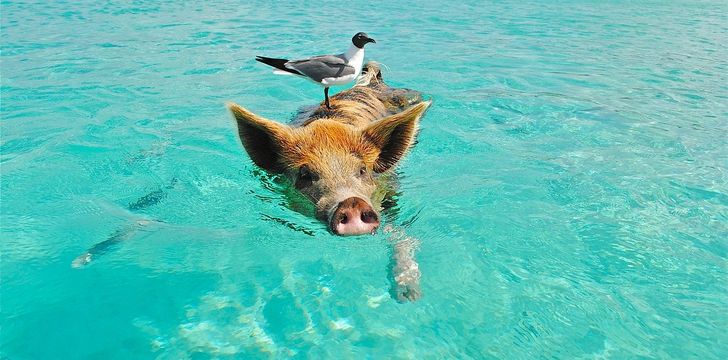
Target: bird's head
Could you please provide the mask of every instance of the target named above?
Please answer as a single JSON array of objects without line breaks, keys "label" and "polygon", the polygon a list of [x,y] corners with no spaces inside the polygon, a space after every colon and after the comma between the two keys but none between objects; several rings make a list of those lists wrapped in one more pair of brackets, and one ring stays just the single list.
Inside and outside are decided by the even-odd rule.
[{"label": "bird's head", "polygon": [[376,41],[368,36],[367,34],[363,32],[358,32],[360,33],[355,34],[352,39],[352,43],[358,48],[362,48],[368,43],[376,43]]}]

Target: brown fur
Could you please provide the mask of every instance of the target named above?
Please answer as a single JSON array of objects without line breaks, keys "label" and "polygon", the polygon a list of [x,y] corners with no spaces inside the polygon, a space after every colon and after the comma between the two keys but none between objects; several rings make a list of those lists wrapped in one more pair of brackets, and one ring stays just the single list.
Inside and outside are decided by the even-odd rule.
[{"label": "brown fur", "polygon": [[[419,119],[430,105],[430,101],[423,101],[417,92],[401,89],[392,89],[383,82],[379,68],[375,63],[369,63],[356,86],[331,98],[331,110],[322,105],[306,114],[298,126],[289,126],[260,117],[240,106],[232,103],[227,104],[237,122],[241,142],[255,164],[268,171],[287,175],[300,191],[312,200],[316,205],[318,217],[325,221],[335,206],[347,197],[357,196],[371,203],[373,194],[380,185],[378,175],[393,168],[412,145],[418,128]],[[299,173],[304,166],[317,178],[311,186],[303,186]],[[378,209],[381,204],[372,204]]]}]

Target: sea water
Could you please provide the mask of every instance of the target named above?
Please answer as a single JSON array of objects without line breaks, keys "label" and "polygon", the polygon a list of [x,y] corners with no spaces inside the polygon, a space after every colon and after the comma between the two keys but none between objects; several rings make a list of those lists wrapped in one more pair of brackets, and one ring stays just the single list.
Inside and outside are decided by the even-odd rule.
[{"label": "sea water", "polygon": [[[132,1],[1,1],[2,161],[1,358],[12,359],[402,358],[592,358],[719,359],[728,357],[728,21],[725,1],[653,1],[384,2]],[[418,240],[423,298],[413,304],[392,300],[388,270],[391,247],[385,234],[342,239],[329,234],[323,224],[291,208],[282,184],[256,168],[243,151],[225,101],[234,101],[265,117],[285,122],[301,107],[321,102],[324,91],[307,81],[273,75],[267,67],[254,61],[255,55],[297,58],[344,51],[357,31],[365,31],[378,42],[367,46],[366,58],[385,64],[384,78],[390,85],[420,90],[435,101],[422,121],[418,144],[399,167],[400,186],[390,223]],[[75,257],[110,237],[87,266],[71,267]]]}]

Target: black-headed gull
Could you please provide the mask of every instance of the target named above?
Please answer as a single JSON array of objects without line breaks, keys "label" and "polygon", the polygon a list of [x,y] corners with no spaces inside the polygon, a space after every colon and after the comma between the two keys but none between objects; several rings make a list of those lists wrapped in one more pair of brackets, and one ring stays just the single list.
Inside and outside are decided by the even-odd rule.
[{"label": "black-headed gull", "polygon": [[374,39],[370,38],[366,33],[360,32],[352,37],[352,44],[348,50],[344,53],[336,55],[324,55],[298,60],[292,60],[257,56],[255,60],[276,68],[273,73],[277,74],[294,75],[308,79],[324,87],[325,101],[327,108],[330,108],[328,92],[330,86],[347,84],[357,78],[361,72],[364,58],[364,46],[368,43],[377,43]]}]

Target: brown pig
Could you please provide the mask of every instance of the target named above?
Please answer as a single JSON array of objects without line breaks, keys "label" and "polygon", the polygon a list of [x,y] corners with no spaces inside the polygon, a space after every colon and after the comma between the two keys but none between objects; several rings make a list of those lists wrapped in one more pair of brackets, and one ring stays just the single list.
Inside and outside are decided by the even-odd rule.
[{"label": "brown pig", "polygon": [[[270,173],[281,174],[288,178],[294,187],[314,203],[317,217],[323,221],[331,232],[338,235],[357,235],[374,233],[379,227],[383,200],[392,189],[393,169],[414,143],[420,119],[430,105],[430,101],[423,101],[419,93],[411,90],[390,88],[383,82],[378,64],[369,62],[356,86],[331,98],[331,108],[321,105],[301,114],[291,124],[287,125],[263,118],[236,104],[227,104],[236,120],[241,142],[254,163]],[[388,226],[384,229],[393,243],[392,266],[393,295],[398,301],[417,300],[421,295],[419,286],[420,272],[414,256],[418,241],[405,235],[401,229]]]},{"label": "brown pig", "polygon": [[423,101],[419,93],[410,90],[389,88],[382,80],[377,63],[369,63],[356,86],[331,98],[331,109],[321,106],[309,112],[290,125],[283,124],[263,118],[236,104],[227,104],[235,117],[241,142],[254,163],[268,172],[285,175],[298,190],[315,204],[317,218],[326,223],[329,230],[336,235],[357,235],[374,233],[380,225],[380,215],[387,176],[414,143],[419,121],[429,106],[431,101]]}]

